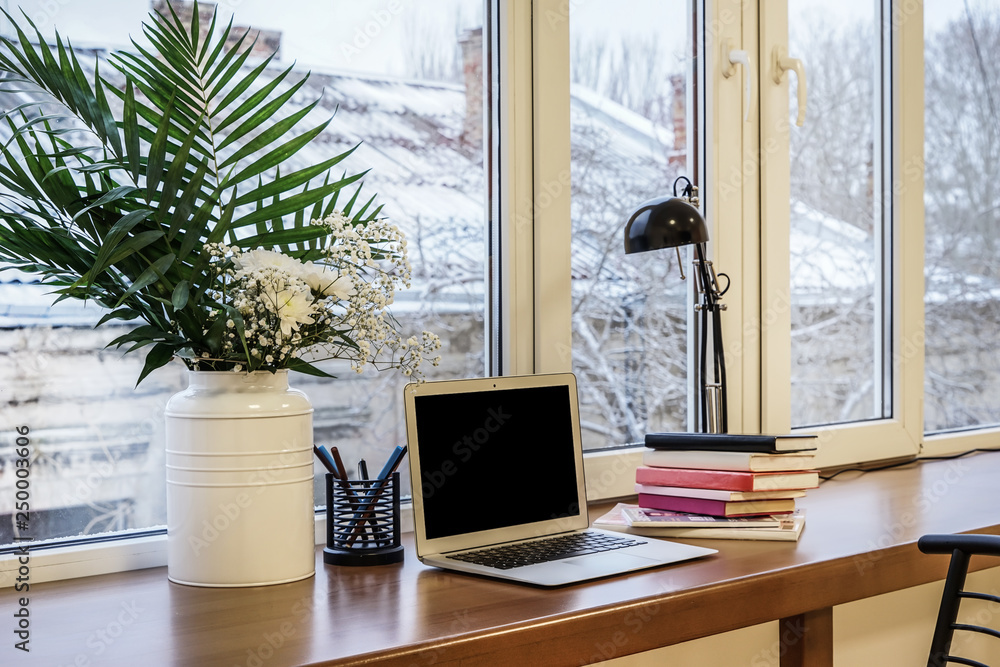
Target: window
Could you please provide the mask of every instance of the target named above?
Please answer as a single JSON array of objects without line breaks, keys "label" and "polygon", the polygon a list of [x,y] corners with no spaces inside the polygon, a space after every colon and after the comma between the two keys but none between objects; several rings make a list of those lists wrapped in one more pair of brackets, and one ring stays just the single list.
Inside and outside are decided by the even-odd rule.
[{"label": "window", "polygon": [[[883,183],[891,182],[883,122],[891,120],[891,108],[883,104],[883,90],[891,84],[882,65],[883,50],[879,3],[814,2],[789,4],[788,53],[803,60],[808,81],[808,108],[804,126],[790,126],[790,251],[792,427],[800,427],[892,417],[891,384],[887,370],[891,301],[886,301],[892,273],[884,241],[891,237],[891,200],[884,197]],[[797,117],[797,78],[790,73],[790,119]]]},{"label": "window", "polygon": [[[915,454],[921,442],[919,397],[913,379],[921,374],[920,243],[922,230],[922,143],[912,100],[920,94],[921,57],[917,54],[919,11],[906,3],[859,0],[852,2],[781,3],[760,12],[760,156],[761,313],[761,427],[766,432],[798,427],[821,436],[820,464],[825,466]],[[776,67],[775,56],[801,60],[804,82],[799,80],[794,59]],[[807,97],[804,124],[798,127],[800,92]]]},{"label": "window", "polygon": [[[697,123],[689,117],[696,73],[689,0],[656,3],[603,1],[573,6],[570,18],[570,115],[572,195],[572,294],[573,368],[581,386],[581,416],[586,449],[642,442],[645,432],[688,430],[688,348],[689,284],[681,281],[675,252],[665,251],[623,255],[623,227],[628,215],[642,202],[668,194],[679,175],[696,180],[688,141]],[[610,20],[615,15],[628,16],[626,21]],[[682,270],[690,274],[689,256]]]},{"label": "window", "polygon": [[[573,369],[599,386],[618,389],[612,400],[594,400],[593,440],[616,445],[656,428],[687,429],[686,408],[696,376],[688,370],[693,328],[686,322],[691,300],[668,269],[674,258],[651,256],[640,272],[655,288],[644,292],[621,253],[612,211],[628,211],[622,200],[664,191],[680,165],[696,174],[712,236],[710,251],[716,268],[732,278],[723,319],[729,380],[731,430],[780,432],[799,427],[822,434],[824,465],[914,454],[920,442],[920,398],[912,389],[919,367],[922,315],[917,287],[920,283],[922,144],[913,127],[911,97],[921,90],[912,7],[874,0],[777,4],[760,9],[739,2],[637,3],[630,9],[646,19],[627,21],[620,31],[611,11],[587,43],[587,7],[571,6],[566,76],[573,84],[566,103],[572,136],[572,306],[565,317],[572,330]],[[692,14],[699,53],[668,33],[646,57],[641,72],[662,84],[638,87],[658,99],[644,108],[651,131],[646,140],[632,145],[600,125],[611,109],[644,105],[629,86],[628,63],[643,42],[638,24],[691,25]],[[665,96],[685,88],[686,109],[703,103],[704,122],[684,128],[689,136],[681,152],[674,118],[663,115]],[[804,127],[797,127],[799,80],[791,60],[778,73],[773,63],[775,52],[802,61],[807,110]],[[619,152],[613,165],[596,165],[593,156],[610,146]],[[732,51],[746,50],[751,66],[725,64]],[[535,130],[547,160],[549,132]],[[649,378],[658,374],[665,383],[645,393]],[[616,118],[619,132],[631,116],[623,109]],[[704,77],[704,93],[695,95],[700,75]],[[537,29],[550,38],[551,23]],[[685,54],[703,55],[684,65]],[[582,317],[591,306],[600,317]],[[588,204],[593,191],[601,202]]]},{"label": "window", "polygon": [[996,260],[1000,242],[1000,229],[995,188],[1000,150],[1000,117],[997,105],[1000,98],[1000,78],[988,59],[1000,44],[1000,12],[993,2],[950,3],[939,0],[927,0],[924,5],[926,205],[925,284],[926,338],[924,424],[928,433],[997,425],[1000,421],[1000,408],[995,399],[1000,381],[1000,363],[995,352],[995,334],[1000,315],[1000,276]]},{"label": "window", "polygon": [[[483,156],[483,1],[448,0],[427,13],[408,3],[326,3],[322,11],[275,12],[273,2],[235,2],[235,27],[250,25],[259,30],[258,46],[261,56],[275,50],[282,69],[295,61],[299,73],[311,72],[309,83],[295,100],[301,104],[324,98],[315,123],[336,114],[326,132],[313,143],[316,161],[362,143],[340,167],[353,174],[371,168],[364,189],[385,205],[383,212],[407,233],[414,287],[398,295],[393,311],[405,331],[433,330],[443,337],[443,361],[428,377],[481,376],[485,367],[486,173]],[[15,424],[29,427],[34,451],[32,466],[32,538],[48,539],[161,526],[165,524],[165,487],[162,413],[167,398],[185,386],[183,367],[170,364],[133,388],[144,360],[103,346],[122,332],[108,326],[92,329],[102,313],[70,301],[53,306],[48,290],[17,271],[0,272],[0,338],[0,381],[5,390],[0,423],[5,423],[0,458],[12,459]],[[331,362],[326,369],[339,377],[334,382],[293,373],[292,385],[306,392],[313,404],[316,443],[338,447],[349,466],[361,458],[381,462],[404,439],[401,374],[391,372],[356,375],[345,365]],[[75,0],[24,7],[28,14],[49,37],[55,28],[79,48],[81,64],[89,68],[110,49],[127,48],[129,35],[136,37],[152,6],[122,0],[87,1]],[[0,474],[0,546],[18,536],[13,516],[14,476]],[[230,5],[218,4],[220,30],[234,13]],[[201,2],[202,26],[207,26],[214,5]],[[325,504],[323,483],[316,482],[316,503]],[[111,67],[102,66],[104,76],[114,76]],[[174,3],[189,14],[192,6]]]}]

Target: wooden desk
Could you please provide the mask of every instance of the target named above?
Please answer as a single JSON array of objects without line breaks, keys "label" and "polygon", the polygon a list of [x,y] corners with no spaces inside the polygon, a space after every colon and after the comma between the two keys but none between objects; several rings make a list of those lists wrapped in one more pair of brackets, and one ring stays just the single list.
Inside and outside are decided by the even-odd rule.
[{"label": "wooden desk", "polygon": [[[809,623],[808,641],[793,642],[782,664],[829,664],[832,606],[944,578],[947,557],[921,555],[913,542],[929,532],[1000,532],[1000,452],[946,462],[929,462],[881,472],[844,474],[803,498],[808,523],[799,543],[703,541],[721,552],[706,559],[554,590],[537,589],[434,570],[419,564],[409,543],[404,564],[360,569],[325,567],[319,555],[316,577],[302,582],[254,589],[201,589],[169,584],[162,568],[31,586],[31,660],[11,660],[13,619],[5,611],[0,627],[8,638],[0,651],[4,664],[98,665],[355,665],[375,663],[406,665],[571,665],[643,651],[777,619]],[[13,610],[17,594],[6,588],[0,595],[4,610]],[[992,565],[973,562],[974,570]]]}]

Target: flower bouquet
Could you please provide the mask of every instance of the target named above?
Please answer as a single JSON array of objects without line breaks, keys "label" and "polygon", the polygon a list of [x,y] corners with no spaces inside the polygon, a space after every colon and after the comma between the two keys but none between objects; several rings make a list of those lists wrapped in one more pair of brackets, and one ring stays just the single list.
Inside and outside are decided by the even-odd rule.
[{"label": "flower bouquet", "polygon": [[313,362],[329,358],[349,359],[354,368],[394,366],[410,376],[441,344],[433,334],[404,338],[388,311],[396,289],[409,283],[404,236],[380,216],[381,207],[360,196],[362,174],[334,176],[331,172],[353,149],[309,165],[300,154],[330,123],[302,127],[320,101],[298,102],[307,77],[273,67],[270,58],[251,66],[250,30],[228,41],[232,26],[200,25],[197,2],[188,23],[166,2],[167,13],[155,12],[143,26],[146,42],[85,69],[71,45],[57,34],[53,47],[26,17],[32,37],[8,14],[17,38],[0,38],[0,92],[19,104],[4,109],[0,132],[0,262],[35,275],[61,298],[92,301],[109,310],[97,325],[113,320],[143,323],[110,343],[148,351],[138,381],[176,357],[193,370],[271,371],[289,369],[325,376]]},{"label": "flower bouquet", "polygon": [[[220,243],[206,247],[221,283],[210,296],[221,307],[211,310],[205,326],[223,334],[218,352],[185,350],[185,358],[195,370],[272,370],[288,367],[321,374],[315,367],[297,356],[304,349],[315,359],[351,359],[354,371],[361,372],[369,361],[377,365],[386,355],[408,377],[418,370],[423,359],[441,347],[438,336],[429,332],[401,341],[387,311],[398,285],[409,286],[410,267],[405,252],[406,242],[398,228],[377,217],[358,227],[340,211],[312,223],[329,231],[322,262],[301,261],[283,253],[261,249],[246,250]],[[441,358],[432,357],[435,366]]]}]

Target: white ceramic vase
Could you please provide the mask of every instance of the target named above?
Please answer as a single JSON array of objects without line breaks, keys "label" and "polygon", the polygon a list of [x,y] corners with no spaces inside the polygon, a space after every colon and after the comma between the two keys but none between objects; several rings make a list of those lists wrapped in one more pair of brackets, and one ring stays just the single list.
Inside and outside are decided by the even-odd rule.
[{"label": "white ceramic vase", "polygon": [[247,373],[188,371],[189,388],[171,397],[165,409],[168,543],[168,579],[177,583],[200,586],[223,587],[270,585],[303,579],[313,575],[315,567],[313,489],[312,408],[305,394],[288,386],[288,371]]}]

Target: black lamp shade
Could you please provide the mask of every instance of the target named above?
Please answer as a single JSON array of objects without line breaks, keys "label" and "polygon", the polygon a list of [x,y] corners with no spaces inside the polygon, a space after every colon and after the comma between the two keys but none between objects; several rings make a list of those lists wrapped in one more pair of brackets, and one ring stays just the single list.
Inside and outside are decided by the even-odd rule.
[{"label": "black lamp shade", "polygon": [[675,197],[662,197],[647,201],[638,207],[631,215],[625,227],[624,242],[625,252],[629,254],[680,246],[708,242],[709,237],[706,223],[699,210],[683,199]]}]

